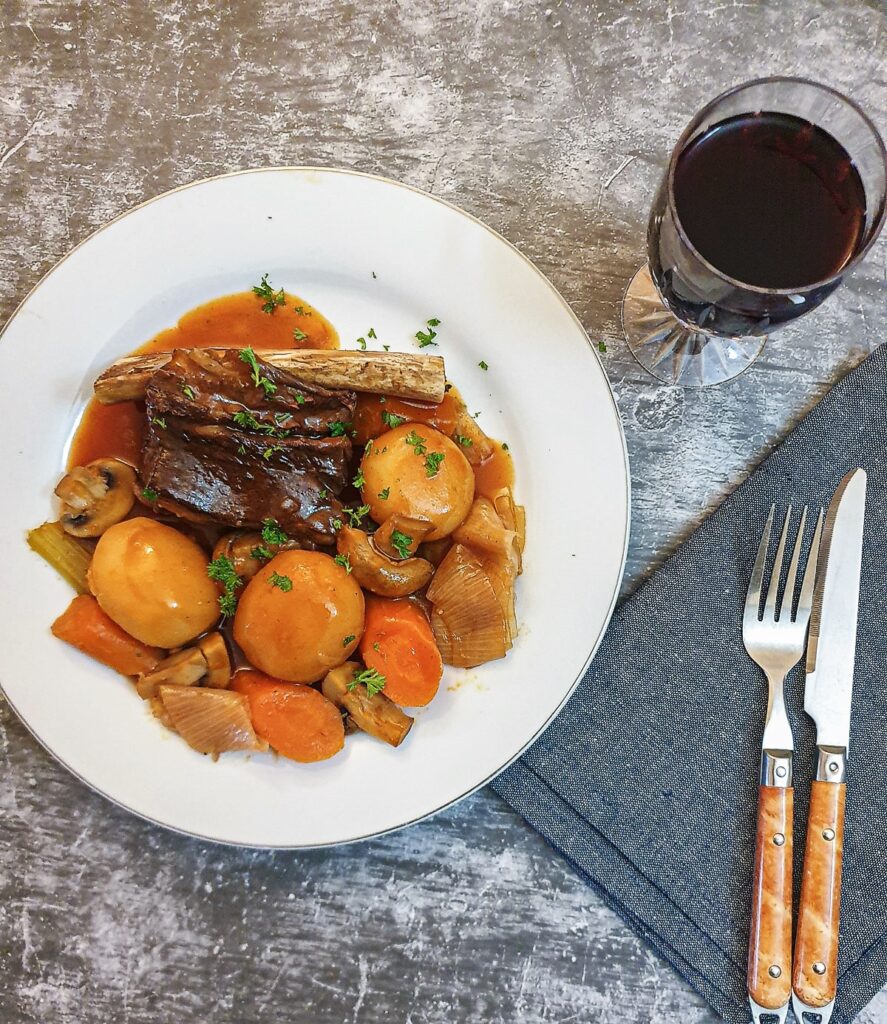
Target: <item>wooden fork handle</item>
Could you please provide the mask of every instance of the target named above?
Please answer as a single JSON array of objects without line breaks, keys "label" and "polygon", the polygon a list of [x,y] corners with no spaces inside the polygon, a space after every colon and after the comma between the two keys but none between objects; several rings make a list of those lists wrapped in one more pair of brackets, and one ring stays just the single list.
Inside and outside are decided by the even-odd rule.
[{"label": "wooden fork handle", "polygon": [[793,989],[798,999],[808,1007],[817,1008],[825,1006],[835,998],[837,987],[837,967],[845,795],[846,785],[842,782],[816,780],[812,783],[795,954]]},{"label": "wooden fork handle", "polygon": [[747,981],[748,993],[759,1006],[769,1010],[778,1010],[788,1003],[791,993],[792,911],[792,844],[793,790],[791,786],[790,757],[785,786],[761,784],[759,791]]}]

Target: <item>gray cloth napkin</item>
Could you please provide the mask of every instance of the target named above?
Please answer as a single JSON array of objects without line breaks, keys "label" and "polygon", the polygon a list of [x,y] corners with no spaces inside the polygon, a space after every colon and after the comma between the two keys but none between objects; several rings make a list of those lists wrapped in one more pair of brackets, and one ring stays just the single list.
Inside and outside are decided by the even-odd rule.
[{"label": "gray cloth napkin", "polygon": [[[564,710],[536,744],[493,783],[493,788],[540,832],[633,928],[728,1021],[748,1021],[745,981],[760,744],[767,698],[765,678],[745,654],[741,635],[741,610],[757,546],[771,503],[826,506],[842,475],[858,465],[869,471],[869,486],[848,778],[838,994],[833,1020],[849,1021],[887,981],[887,412],[887,349],[885,345],[847,375],[650,580],[619,607],[592,665]],[[803,664],[788,677],[787,700],[795,738],[795,884],[799,890],[815,735],[803,709]]]}]

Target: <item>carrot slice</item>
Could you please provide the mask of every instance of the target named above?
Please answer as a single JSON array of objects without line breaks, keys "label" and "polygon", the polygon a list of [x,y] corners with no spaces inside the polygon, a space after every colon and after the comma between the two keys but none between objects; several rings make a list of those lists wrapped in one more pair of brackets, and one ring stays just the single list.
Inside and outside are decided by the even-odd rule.
[{"label": "carrot slice", "polygon": [[122,674],[132,676],[151,670],[161,661],[165,653],[161,649],[144,644],[127,633],[110,618],[99,606],[95,598],[90,595],[81,595],[74,598],[65,612],[52,624],[51,631],[55,636]]},{"label": "carrot slice", "polygon": [[325,760],[339,752],[344,744],[344,727],[341,714],[334,704],[318,691],[307,685],[282,681],[254,670],[241,670],[234,676],[231,688],[247,697],[253,726],[257,735],[266,741],[281,755],[302,763]]},{"label": "carrot slice", "polygon": [[365,629],[360,645],[360,651],[365,665],[385,676],[384,695],[400,706],[415,707],[427,705],[437,693],[443,670],[442,660],[427,618],[416,604],[404,599],[393,600],[367,596]]}]

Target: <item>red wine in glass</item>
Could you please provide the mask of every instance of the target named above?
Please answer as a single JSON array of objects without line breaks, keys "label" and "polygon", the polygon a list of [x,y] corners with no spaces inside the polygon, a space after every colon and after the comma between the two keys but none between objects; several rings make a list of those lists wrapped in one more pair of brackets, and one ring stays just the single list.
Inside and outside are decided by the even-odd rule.
[{"label": "red wine in glass", "polygon": [[648,264],[630,284],[623,307],[623,322],[630,347],[643,366],[670,383],[701,385],[725,381],[748,367],[763,347],[766,334],[820,305],[873,243],[884,221],[887,171],[887,154],[875,127],[856,105],[830,88],[802,79],[774,78],[747,83],[720,96],[696,116],[679,140],[653,204],[647,235]]}]

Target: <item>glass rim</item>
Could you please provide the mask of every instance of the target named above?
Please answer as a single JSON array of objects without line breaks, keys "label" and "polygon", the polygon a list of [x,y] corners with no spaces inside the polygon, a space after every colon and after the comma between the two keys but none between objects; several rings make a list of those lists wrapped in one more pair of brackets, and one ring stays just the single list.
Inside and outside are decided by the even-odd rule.
[{"label": "glass rim", "polygon": [[800,287],[786,288],[771,288],[753,285],[724,273],[701,254],[689,238],[678,214],[674,191],[674,179],[678,160],[684,151],[691,136],[705,116],[726,99],[753,86],[781,83],[793,83],[807,86],[832,95],[855,111],[869,130],[877,145],[887,180],[887,146],[873,121],[855,101],[835,88],[802,76],[784,76],[776,75],[749,80],[733,86],[719,94],[703,106],[691,119],[675,143],[666,172],[667,202],[680,238],[696,259],[721,280],[743,290],[766,295],[796,295],[818,289],[839,281],[863,259],[879,236],[887,217],[887,189],[881,199],[880,213],[871,226],[868,239],[836,273]]}]

